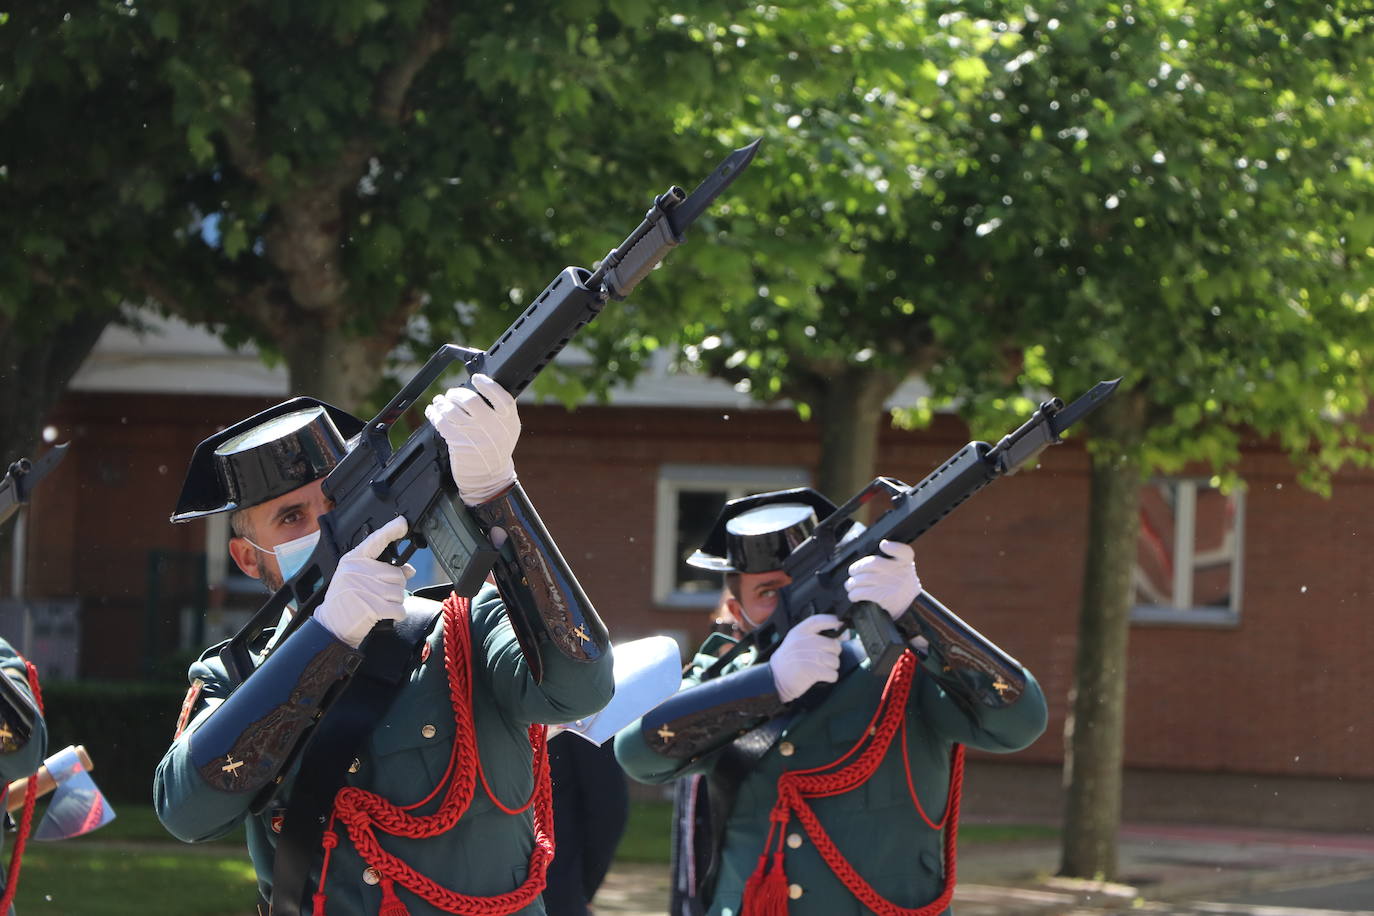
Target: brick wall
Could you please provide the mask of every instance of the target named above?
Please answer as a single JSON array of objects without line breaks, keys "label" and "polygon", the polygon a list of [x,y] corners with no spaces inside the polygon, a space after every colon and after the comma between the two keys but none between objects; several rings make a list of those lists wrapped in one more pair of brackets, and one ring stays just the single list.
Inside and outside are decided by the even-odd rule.
[{"label": "brick wall", "polygon": [[[1374,780],[1362,679],[1374,650],[1374,629],[1365,619],[1374,579],[1367,548],[1374,474],[1341,475],[1329,502],[1299,488],[1281,456],[1254,447],[1240,468],[1248,484],[1241,621],[1229,629],[1137,624],[1131,632],[1126,758],[1130,767]],[[83,598],[83,671],[90,677],[135,677],[146,634],[147,557],[150,550],[204,550],[203,525],[167,523],[192,447],[207,434],[266,405],[257,398],[198,398],[190,410],[184,397],[84,395],[67,398],[53,419],[73,450],[35,498],[28,587],[32,594]],[[569,412],[553,406],[526,406],[516,468],[545,521],[618,640],[678,629],[700,638],[707,628],[707,613],[653,606],[652,579],[656,482],[663,463],[815,466],[818,453],[814,428],[786,412],[591,407]],[[917,543],[917,560],[925,585],[965,619],[1026,664],[1043,684],[1052,717],[1046,735],[1017,759],[1029,763],[1058,761],[1073,669],[1078,601],[1086,545],[1087,459],[1073,443],[1048,451],[1041,469],[995,483]],[[913,484],[967,440],[963,424],[944,416],[925,432],[884,431],[878,471]]]}]

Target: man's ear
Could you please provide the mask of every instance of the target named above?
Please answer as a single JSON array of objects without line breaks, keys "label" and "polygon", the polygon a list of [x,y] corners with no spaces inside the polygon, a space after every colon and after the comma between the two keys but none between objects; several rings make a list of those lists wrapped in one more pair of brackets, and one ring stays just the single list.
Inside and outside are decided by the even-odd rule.
[{"label": "man's ear", "polygon": [[230,555],[236,564],[243,573],[258,580],[262,578],[262,570],[259,560],[260,552],[243,537],[232,537],[228,543]]}]

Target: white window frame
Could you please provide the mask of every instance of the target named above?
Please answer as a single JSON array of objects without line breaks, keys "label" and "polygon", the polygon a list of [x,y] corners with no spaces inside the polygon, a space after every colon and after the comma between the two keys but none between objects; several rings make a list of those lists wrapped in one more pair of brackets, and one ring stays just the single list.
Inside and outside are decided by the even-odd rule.
[{"label": "white window frame", "polygon": [[[1174,514],[1173,564],[1174,574],[1171,590],[1175,600],[1173,605],[1137,604],[1132,607],[1130,619],[1133,624],[1158,624],[1212,627],[1234,627],[1239,625],[1242,605],[1245,510],[1245,490],[1239,485],[1229,494],[1235,501],[1235,517],[1228,544],[1205,554],[1195,554],[1196,503],[1198,488],[1213,486],[1206,477],[1169,477],[1152,480],[1151,485],[1164,482],[1177,487]],[[1198,565],[1225,558],[1229,554],[1231,558],[1230,604],[1228,608],[1192,606],[1193,575]],[[1133,567],[1133,588],[1138,569]]]},{"label": "white window frame", "polygon": [[664,608],[697,611],[715,606],[718,600],[718,592],[697,593],[677,590],[675,576],[680,558],[674,556],[677,525],[677,494],[684,491],[726,491],[729,498],[782,489],[812,485],[809,469],[793,466],[761,466],[665,464],[660,467],[656,491],[653,571],[653,597],[656,605]]}]

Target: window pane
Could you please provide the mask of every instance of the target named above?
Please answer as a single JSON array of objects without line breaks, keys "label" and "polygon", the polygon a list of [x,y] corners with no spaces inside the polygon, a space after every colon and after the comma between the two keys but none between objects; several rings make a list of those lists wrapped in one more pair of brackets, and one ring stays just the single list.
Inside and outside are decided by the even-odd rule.
[{"label": "window pane", "polygon": [[1141,500],[1140,534],[1137,546],[1137,559],[1135,577],[1135,604],[1174,607],[1175,546],[1177,482],[1155,481],[1143,489]]},{"label": "window pane", "polygon": [[725,489],[715,490],[682,489],[677,492],[677,523],[675,537],[676,577],[675,590],[695,594],[714,592],[720,588],[721,574],[687,565],[684,559],[701,544],[730,494]]},{"label": "window pane", "polygon": [[1193,573],[1192,606],[1228,608],[1232,605],[1232,569],[1236,559],[1236,526],[1238,493],[1225,494],[1215,488],[1199,484],[1196,488],[1196,497],[1192,569]]},{"label": "window pane", "polygon": [[1139,536],[1134,577],[1136,619],[1149,620],[1190,619],[1212,623],[1234,621],[1239,612],[1239,596],[1233,593],[1239,574],[1241,531],[1243,520],[1243,491],[1239,489],[1227,494],[1203,481],[1188,478],[1152,481],[1142,492]]}]

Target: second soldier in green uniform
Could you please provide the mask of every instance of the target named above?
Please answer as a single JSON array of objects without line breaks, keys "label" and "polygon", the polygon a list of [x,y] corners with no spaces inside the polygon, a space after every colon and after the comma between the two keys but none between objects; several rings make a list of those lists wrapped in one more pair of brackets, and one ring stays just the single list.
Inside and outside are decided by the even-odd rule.
[{"label": "second soldier in green uniform", "polygon": [[[946,912],[953,887],[954,834],[963,745],[1001,753],[1026,747],[1046,728],[1045,700],[1033,677],[970,628],[916,600],[922,589],[908,544],[882,541],[883,553],[851,564],[845,587],[850,602],[873,601],[887,612],[911,647],[886,680],[872,674],[857,640],[836,638],[842,626],[834,614],[817,613],[795,622],[765,661],[754,648],[720,662],[737,640],[714,633],[698,651],[679,692],[616,738],[616,755],[631,776],[651,784],[678,781],[672,916],[769,916],[782,913],[844,916],[869,912],[931,916]],[[768,622],[791,580],[781,568],[786,557],[836,508],[817,492],[804,488],[735,499],[726,504],[705,543],[687,562],[725,573],[729,609],[742,635]],[[969,688],[985,679],[993,655],[1000,673],[986,692]]]}]

